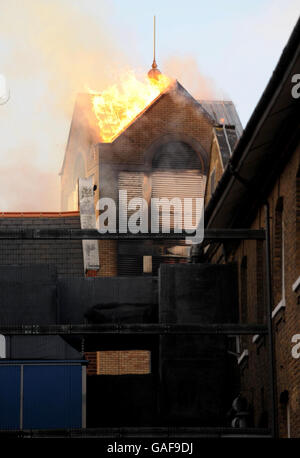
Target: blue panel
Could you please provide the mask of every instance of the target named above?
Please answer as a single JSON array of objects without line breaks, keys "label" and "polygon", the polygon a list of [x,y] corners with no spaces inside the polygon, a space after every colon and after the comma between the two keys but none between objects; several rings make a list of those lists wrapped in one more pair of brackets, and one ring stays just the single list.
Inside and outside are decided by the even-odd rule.
[{"label": "blue panel", "polygon": [[81,428],[82,420],[82,370],[81,366],[43,365],[24,366],[24,384],[23,425],[24,429],[48,429],[71,428]]},{"label": "blue panel", "polygon": [[13,429],[20,429],[20,366],[2,366],[1,364],[0,369],[0,430]]}]

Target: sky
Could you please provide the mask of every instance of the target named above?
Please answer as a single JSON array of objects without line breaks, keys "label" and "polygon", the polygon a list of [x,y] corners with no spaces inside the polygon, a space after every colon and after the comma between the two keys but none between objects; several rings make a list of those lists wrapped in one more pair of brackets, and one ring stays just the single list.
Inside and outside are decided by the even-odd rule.
[{"label": "sky", "polygon": [[0,211],[60,211],[59,171],[62,164],[76,94],[90,88],[101,91],[114,82],[125,70],[132,69],[144,75],[152,64],[153,14],[157,19],[157,62],[161,71],[179,80],[194,97],[213,97],[232,100],[235,104],[243,125],[245,126],[269,80],[300,13],[299,0],[215,0],[211,2],[198,0],[94,0],[0,0],[0,82],[0,97],[5,88],[5,82],[10,94],[8,103],[0,105]]}]

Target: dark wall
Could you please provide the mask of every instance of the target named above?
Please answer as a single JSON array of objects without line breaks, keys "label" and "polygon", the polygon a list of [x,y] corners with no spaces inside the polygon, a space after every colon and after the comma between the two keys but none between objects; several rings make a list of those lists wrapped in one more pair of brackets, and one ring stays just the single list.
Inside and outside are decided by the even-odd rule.
[{"label": "dark wall", "polygon": [[57,320],[58,311],[56,298],[57,294],[56,273],[52,267],[47,265],[19,266],[2,266],[0,268],[0,323],[4,325],[43,324],[55,324]]},{"label": "dark wall", "polygon": [[[157,284],[157,279],[153,277],[133,277],[127,278],[111,277],[109,278],[87,278],[63,279],[59,281],[58,292],[60,305],[60,316],[59,318],[61,323],[83,323],[85,320],[85,315],[94,307],[99,305],[99,310],[106,308],[106,315],[109,316],[112,322],[123,314],[124,319],[128,316],[133,318],[136,312],[136,317],[132,322],[138,322],[137,318],[144,313],[145,307],[153,304],[157,304],[158,297]],[[106,323],[108,318],[103,317]]]},{"label": "dark wall", "polygon": [[6,336],[7,354],[7,358],[14,359],[38,359],[61,360],[72,360],[70,359],[80,360],[82,357],[81,353],[77,351],[60,336]]},{"label": "dark wall", "polygon": [[[47,264],[54,266],[57,272],[58,277],[84,276],[82,245],[82,241],[78,240],[0,240],[0,265],[18,265]],[[79,216],[67,216],[65,217],[10,217],[0,218],[0,228],[15,230],[22,227],[26,228],[39,229],[45,228],[49,229],[57,227],[70,228],[80,228],[80,220]]]},{"label": "dark wall", "polygon": [[[228,340],[226,336],[210,335],[195,335],[185,336],[160,336],[159,374],[161,382],[160,391],[160,415],[163,423],[176,425],[181,424],[221,426],[226,424],[226,413],[229,409],[235,386],[235,374],[232,357],[228,353]],[[197,323],[201,324],[235,322],[238,308],[237,297],[237,284],[236,269],[234,265],[216,265],[196,264],[178,265],[160,265],[160,276],[159,314],[161,322],[182,323]]]},{"label": "dark wall", "polygon": [[157,389],[155,377],[151,375],[126,375],[110,376],[106,375],[96,376],[87,376],[87,427],[112,426],[141,426],[154,425],[157,421]]},{"label": "dark wall", "polygon": [[203,264],[176,264],[172,265],[162,264],[160,270],[159,315],[161,322],[180,323],[198,322],[203,324],[208,323],[228,323],[237,322],[238,302],[237,289],[237,274],[235,265]]}]

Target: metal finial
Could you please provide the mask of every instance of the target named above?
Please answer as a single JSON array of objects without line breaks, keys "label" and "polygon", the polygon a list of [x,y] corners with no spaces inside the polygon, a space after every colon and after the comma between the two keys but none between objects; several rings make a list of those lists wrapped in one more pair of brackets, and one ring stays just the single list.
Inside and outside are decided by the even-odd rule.
[{"label": "metal finial", "polygon": [[156,59],[155,61],[156,45],[156,17],[154,14],[153,23],[153,59],[152,68],[157,68]]},{"label": "metal finial", "polygon": [[157,79],[159,74],[161,73],[157,67],[156,58],[156,17],[154,14],[153,23],[153,60],[152,67],[148,73],[149,78],[153,79]]}]

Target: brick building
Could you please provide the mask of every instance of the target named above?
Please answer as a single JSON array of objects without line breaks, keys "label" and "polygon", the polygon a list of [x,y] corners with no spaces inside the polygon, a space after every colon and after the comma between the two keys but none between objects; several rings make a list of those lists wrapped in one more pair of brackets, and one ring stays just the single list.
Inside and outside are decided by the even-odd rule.
[{"label": "brick building", "polygon": [[[1,234],[20,229],[20,240],[3,239],[0,244],[1,276],[0,301],[0,325],[6,333],[8,363],[3,359],[1,368],[5,378],[8,366],[13,375],[17,360],[24,381],[24,368],[29,358],[42,366],[54,360],[58,366],[65,365],[62,383],[55,385],[56,371],[48,370],[54,380],[43,394],[47,412],[47,390],[58,387],[63,392],[76,381],[77,388],[72,393],[77,413],[76,427],[143,426],[162,427],[179,426],[205,427],[203,435],[227,434],[224,428],[232,423],[228,411],[239,393],[243,399],[244,419],[234,424],[236,435],[268,435],[276,429],[281,437],[300,437],[300,377],[298,351],[292,351],[300,332],[299,297],[300,161],[298,99],[292,96],[292,77],[299,67],[300,24],[298,23],[266,89],[243,133],[232,102],[196,101],[177,82],[162,94],[111,143],[101,142],[99,131],[95,130],[89,95],[80,95],[75,106],[62,172],[62,207],[64,214],[0,214]],[[212,244],[206,240],[189,252],[183,242],[149,243],[99,240],[100,271],[91,279],[84,269],[84,253],[81,240],[26,240],[23,235],[41,229],[80,229],[80,213],[70,211],[77,207],[78,178],[92,177],[97,188],[94,197],[117,197],[118,191],[125,188],[132,197],[174,196],[205,196],[205,223],[207,229],[265,229],[266,240],[229,240]],[[246,325],[272,323],[274,352],[266,333],[235,338],[221,329],[237,327],[237,322]],[[7,403],[9,415],[0,416],[0,429],[23,429],[18,409],[14,422],[9,423],[11,406]],[[213,334],[172,334],[172,327],[200,325]],[[58,414],[49,427],[74,427],[70,419],[61,426]],[[54,325],[57,335],[43,335],[43,326]],[[106,326],[104,333],[91,331],[94,325]],[[10,396],[12,406],[17,401],[22,415],[24,410],[16,396]],[[26,412],[34,412],[39,403],[35,401],[33,409],[28,403]],[[81,369],[70,375],[68,370],[77,364]],[[164,328],[161,333],[151,332],[155,326]],[[7,398],[0,389],[0,402],[6,402]],[[89,361],[86,380],[84,355]],[[56,405],[70,406],[65,398]],[[40,423],[29,423],[28,428],[36,428]],[[30,393],[32,398],[42,390],[37,389]],[[266,274],[270,259],[271,277]],[[138,328],[131,335],[130,326]],[[207,426],[217,428],[210,432]]]},{"label": "brick building", "polygon": [[[275,426],[280,437],[300,437],[300,369],[298,355],[291,350],[299,338],[300,326],[300,275],[300,188],[299,95],[293,93],[293,75],[299,73],[300,63],[300,23],[298,22],[271,78],[238,144],[225,168],[218,155],[212,153],[206,199],[205,225],[207,229],[218,228],[247,228],[251,229],[270,228],[271,290],[271,304],[275,365],[273,373],[275,384]],[[202,247],[201,261],[217,263],[234,263],[238,264],[239,288],[239,318],[241,323],[264,323],[267,319],[268,282],[266,275],[266,260],[265,241],[230,242]],[[241,379],[241,391],[250,405],[253,424],[257,426],[265,426],[271,423],[270,380],[268,373],[271,361],[268,341],[265,336],[242,337],[237,343],[238,362]],[[213,170],[216,170],[216,190],[211,183]]]},{"label": "brick building", "polygon": [[[235,145],[242,132],[242,127],[233,103],[229,101],[196,100],[176,81],[155,100],[111,143],[102,143],[96,124],[91,104],[91,96],[84,94],[79,95],[75,106],[61,175],[62,209],[69,210],[78,205],[78,177],[92,177],[97,189],[95,193],[95,202],[101,197],[112,197],[117,203],[119,190],[126,190],[129,198],[143,198],[149,203],[152,197],[166,197],[170,199],[174,197],[204,197],[210,161],[218,156],[222,157],[222,166],[225,167]],[[160,263],[186,263],[189,259],[189,249],[184,240],[176,244],[167,241],[158,243],[124,242],[105,240],[99,242],[100,277],[119,276],[157,275]],[[100,358],[109,373],[110,365],[108,359],[103,357],[104,353],[92,351],[85,354],[89,362],[88,375],[100,373]],[[118,371],[124,374],[136,372],[133,368],[139,352],[133,351],[126,355],[128,364]],[[215,180],[219,179],[220,170],[216,169],[210,174],[209,186],[213,187],[212,174],[216,175]],[[119,354],[114,354],[111,358],[120,361]],[[147,361],[148,352],[144,351],[142,357]]]},{"label": "brick building", "polygon": [[[144,198],[149,205],[151,198],[172,197],[189,198],[204,197],[211,155],[221,154],[225,166],[236,143],[242,132],[242,127],[233,103],[229,101],[196,101],[178,82],[174,82],[165,90],[110,143],[106,143],[101,140],[91,105],[91,95],[81,94],[78,98],[75,107],[61,175],[61,202],[63,210],[73,210],[77,205],[78,177],[92,177],[97,189],[95,193],[95,202],[101,197],[110,197],[118,203],[118,192],[125,189],[129,198]],[[157,245],[126,243],[106,240],[99,242],[100,269],[99,275],[104,277],[111,276],[156,274],[161,262],[187,262],[189,255],[189,249],[183,241],[176,245],[165,242]],[[219,170],[215,170],[216,181],[219,177]],[[193,223],[197,222],[194,208]]]}]

